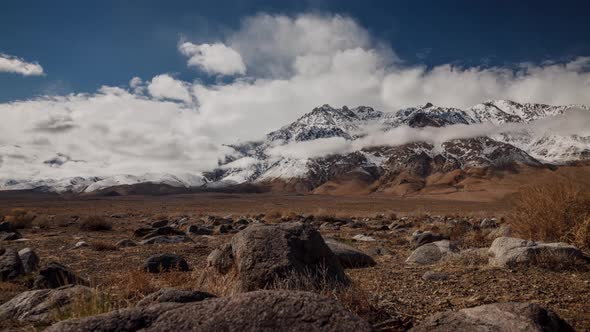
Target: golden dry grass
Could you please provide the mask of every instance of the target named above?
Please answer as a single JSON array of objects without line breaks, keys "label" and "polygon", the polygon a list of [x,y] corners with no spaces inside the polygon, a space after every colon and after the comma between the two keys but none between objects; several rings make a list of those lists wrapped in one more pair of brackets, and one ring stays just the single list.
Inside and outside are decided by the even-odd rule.
[{"label": "golden dry grass", "polygon": [[31,227],[36,216],[33,212],[22,208],[13,208],[9,214],[9,215],[5,216],[4,220],[10,222],[14,228],[19,229],[23,229]]},{"label": "golden dry grass", "polygon": [[590,214],[590,195],[587,187],[568,181],[556,182],[533,186],[523,190],[515,201],[514,208],[510,218],[510,223],[516,235],[528,239],[542,241],[566,241],[571,243],[576,242],[576,232],[583,242],[586,221]]}]

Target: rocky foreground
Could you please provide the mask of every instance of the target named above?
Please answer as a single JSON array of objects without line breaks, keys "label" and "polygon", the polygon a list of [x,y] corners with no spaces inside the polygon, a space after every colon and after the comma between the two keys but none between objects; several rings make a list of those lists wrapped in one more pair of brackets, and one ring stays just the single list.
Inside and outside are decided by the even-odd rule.
[{"label": "rocky foreground", "polygon": [[512,237],[510,227],[502,219],[448,216],[417,215],[404,217],[379,215],[365,218],[341,218],[311,215],[222,217],[209,215],[148,218],[120,214],[101,218],[53,217],[43,224],[34,224],[17,230],[11,221],[0,222],[0,278],[0,321],[4,329],[46,328],[50,331],[159,331],[166,330],[231,331],[235,330],[360,331],[383,330],[442,331],[569,331],[590,329],[590,311],[586,297],[590,288],[588,259],[580,249],[565,243],[542,243]]}]

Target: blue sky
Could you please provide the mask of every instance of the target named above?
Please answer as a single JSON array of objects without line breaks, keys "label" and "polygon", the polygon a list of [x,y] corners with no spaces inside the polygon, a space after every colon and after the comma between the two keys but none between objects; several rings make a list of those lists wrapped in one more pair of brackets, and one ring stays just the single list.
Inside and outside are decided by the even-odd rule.
[{"label": "blue sky", "polygon": [[199,43],[219,41],[239,27],[244,18],[262,12],[274,14],[296,15],[300,13],[343,14],[354,19],[374,37],[394,49],[399,58],[409,65],[420,64],[434,66],[448,63],[463,66],[510,66],[515,63],[528,62],[539,63],[546,60],[566,61],[577,56],[590,56],[590,22],[587,15],[590,5],[587,1],[313,1],[145,1],[24,1],[5,2],[0,11],[0,52],[42,64],[45,76],[24,76],[0,72],[0,102],[29,98],[42,94],[64,94],[72,92],[93,92],[103,85],[118,86],[126,84],[134,76],[148,79],[160,73],[173,73],[177,78],[187,81],[200,80],[206,82],[217,79],[187,66],[185,57],[178,52],[177,45],[182,38]]}]

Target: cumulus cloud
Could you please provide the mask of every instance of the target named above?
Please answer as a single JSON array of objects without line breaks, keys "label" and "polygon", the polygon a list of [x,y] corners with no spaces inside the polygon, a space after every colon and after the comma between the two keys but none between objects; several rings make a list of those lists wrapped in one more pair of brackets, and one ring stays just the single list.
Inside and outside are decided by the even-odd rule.
[{"label": "cumulus cloud", "polygon": [[153,97],[160,98],[165,98],[169,99],[182,101],[188,103],[192,102],[192,99],[187,87],[187,83],[175,79],[171,76],[167,74],[163,74],[154,77],[151,81],[147,87],[148,91]]},{"label": "cumulus cloud", "polygon": [[181,53],[189,57],[188,66],[192,66],[197,67],[210,74],[233,75],[243,75],[246,71],[246,67],[240,54],[235,50],[221,43],[209,44],[195,44],[188,42],[184,42],[178,47]]},{"label": "cumulus cloud", "polygon": [[[240,28],[223,38],[196,43],[185,41],[179,45],[180,51],[189,57],[189,64],[212,74],[237,76],[230,80],[185,82],[167,74],[157,75],[150,80],[132,79],[127,89],[120,87],[103,87],[95,92],[0,104],[0,154],[3,158],[0,177],[34,176],[46,177],[154,172],[198,172],[215,166],[230,151],[221,144],[256,139],[296,119],[318,105],[368,105],[383,111],[394,111],[401,108],[431,102],[443,106],[467,107],[488,99],[497,98],[553,104],[590,104],[590,57],[579,57],[569,61],[538,64],[516,64],[512,67],[463,67],[445,64],[431,68],[405,65],[392,47],[374,38],[352,18],[344,16],[303,14],[298,16],[260,15],[244,19]],[[428,129],[423,132],[403,127],[388,133],[376,132],[353,144],[340,139],[330,139],[303,145],[275,148],[272,153],[299,158],[324,155],[333,151],[350,151],[377,144],[397,144],[418,139],[431,141],[474,130],[474,135],[481,135],[487,127]],[[57,167],[48,167],[42,162],[54,158],[58,152],[83,162],[67,162]],[[28,161],[9,156],[30,156]],[[238,163],[248,163],[256,160],[246,160]]]},{"label": "cumulus cloud", "polygon": [[39,76],[44,74],[44,70],[40,64],[36,62],[26,62],[24,59],[0,53],[0,72],[16,73],[25,76]]}]

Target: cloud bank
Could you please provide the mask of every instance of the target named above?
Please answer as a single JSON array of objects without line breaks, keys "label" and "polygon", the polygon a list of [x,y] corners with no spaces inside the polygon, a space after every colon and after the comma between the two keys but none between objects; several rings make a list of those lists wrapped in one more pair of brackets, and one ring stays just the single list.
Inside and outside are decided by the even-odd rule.
[{"label": "cloud bank", "polygon": [[[61,96],[39,97],[31,100],[0,104],[0,157],[0,178],[78,176],[154,172],[197,172],[211,168],[229,151],[221,144],[256,139],[296,119],[316,106],[328,103],[334,106],[369,105],[385,112],[429,102],[444,106],[465,108],[489,99],[512,99],[517,101],[556,104],[590,104],[590,57],[579,57],[569,61],[538,64],[516,64],[510,67],[464,67],[446,64],[431,68],[407,65],[396,55],[395,48],[376,39],[353,19],[347,16],[306,14],[291,16],[261,14],[244,19],[240,28],[221,38],[180,42],[179,52],[188,57],[188,64],[210,74],[228,77],[211,83],[181,81],[168,72],[150,78],[132,77],[128,86],[102,88],[96,92]],[[448,136],[446,132],[403,133],[404,127],[388,134],[419,139]],[[315,155],[321,155],[337,149],[358,149],[345,142],[328,141],[337,148],[321,148]],[[357,144],[376,144],[394,139],[376,134]],[[20,73],[43,73],[39,64],[25,64]],[[14,59],[3,56],[0,68],[13,67]],[[59,167],[44,162],[65,155]],[[303,146],[296,149],[309,150],[315,147]]]},{"label": "cloud bank", "polygon": [[40,76],[44,74],[44,71],[41,65],[36,62],[31,63],[27,62],[23,59],[17,57],[4,54],[0,53],[0,72],[14,73],[19,74],[25,76]]}]

